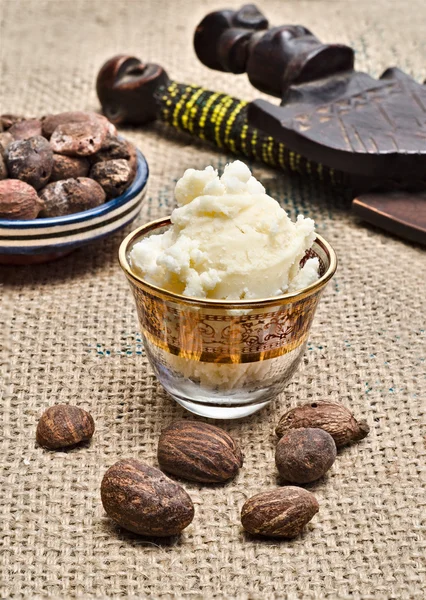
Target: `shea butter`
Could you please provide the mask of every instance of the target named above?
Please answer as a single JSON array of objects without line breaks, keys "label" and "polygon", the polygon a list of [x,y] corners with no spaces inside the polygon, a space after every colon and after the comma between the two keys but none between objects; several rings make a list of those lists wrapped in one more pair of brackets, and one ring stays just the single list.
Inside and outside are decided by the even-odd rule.
[{"label": "shea butter", "polygon": [[300,268],[300,262],[315,240],[314,221],[301,215],[293,222],[279,203],[267,194],[262,184],[253,177],[248,167],[239,160],[227,165],[221,177],[211,165],[202,170],[188,169],[176,184],[175,195],[178,207],[171,214],[171,227],[164,233],[148,237],[133,245],[129,258],[132,269],[147,282],[172,292],[190,297],[232,300],[265,298],[299,290],[313,283],[318,277],[318,258],[310,258]]}]

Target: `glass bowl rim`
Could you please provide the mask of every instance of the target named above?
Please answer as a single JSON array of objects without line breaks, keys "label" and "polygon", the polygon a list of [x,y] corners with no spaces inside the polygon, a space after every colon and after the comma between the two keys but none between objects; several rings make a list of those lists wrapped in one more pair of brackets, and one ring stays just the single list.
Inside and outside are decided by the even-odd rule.
[{"label": "glass bowl rim", "polygon": [[330,263],[324,274],[316,281],[310,285],[295,292],[265,298],[236,300],[228,300],[200,298],[185,296],[164,289],[146,281],[132,271],[127,256],[129,249],[137,240],[150,232],[165,226],[171,225],[170,217],[164,217],[147,223],[139,227],[126,236],[119,246],[119,263],[129,281],[139,288],[161,298],[183,304],[228,309],[258,308],[266,306],[291,303],[298,301],[317,292],[325,286],[335,273],[337,266],[337,256],[332,246],[321,236],[317,234],[314,244],[319,245],[328,256]]}]

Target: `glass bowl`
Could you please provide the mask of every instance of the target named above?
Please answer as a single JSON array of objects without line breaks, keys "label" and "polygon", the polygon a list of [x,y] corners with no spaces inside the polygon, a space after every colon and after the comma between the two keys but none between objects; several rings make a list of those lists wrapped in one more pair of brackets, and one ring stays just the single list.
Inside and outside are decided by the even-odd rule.
[{"label": "glass bowl", "polygon": [[129,281],[135,299],[143,341],[147,356],[158,379],[166,391],[181,405],[193,413],[215,419],[233,419],[247,416],[263,408],[283,389],[296,370],[303,355],[317,305],[324,288],[336,270],[337,262],[334,250],[322,237],[317,236],[313,246],[301,261],[301,266],[309,257],[318,257],[320,266],[320,278],[313,284],[297,292],[263,299],[232,301],[190,298],[167,291],[145,281],[132,270],[128,258],[133,245],[146,236],[163,233],[170,224],[170,219],[166,218],[146,224],[128,235],[120,246],[119,261]]}]

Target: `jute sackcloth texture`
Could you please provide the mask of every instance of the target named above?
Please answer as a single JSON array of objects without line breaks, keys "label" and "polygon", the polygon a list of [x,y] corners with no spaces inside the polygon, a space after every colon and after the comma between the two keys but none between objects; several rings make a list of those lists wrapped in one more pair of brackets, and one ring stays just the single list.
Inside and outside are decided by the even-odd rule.
[{"label": "jute sackcloth texture", "polygon": [[[350,212],[350,199],[344,195],[254,164],[254,173],[293,217],[300,212],[316,219],[318,231],[335,246],[340,262],[337,274],[325,292],[314,323],[304,362],[284,394],[263,411],[248,419],[220,424],[242,442],[246,462],[237,479],[224,486],[184,485],[194,500],[196,516],[180,538],[167,542],[144,540],[121,530],[107,519],[100,501],[99,485],[105,470],[119,458],[134,457],[156,466],[156,446],[160,430],[176,417],[194,418],[167,397],[152,374],[141,346],[133,300],[117,261],[117,248],[126,231],[44,266],[2,268],[2,343],[6,342],[3,363],[1,460],[1,553],[0,594],[2,598],[166,598],[309,599],[313,598],[396,599],[423,598],[426,592],[425,537],[426,488],[425,407],[425,328],[426,264],[424,250],[357,222]],[[199,64],[191,47],[195,24],[210,10],[240,4],[231,0],[210,2],[98,0],[4,0],[1,5],[1,111],[34,115],[72,109],[98,110],[94,81],[101,64],[115,53],[129,53],[162,64],[174,79],[197,83],[249,99],[259,96],[243,76],[216,73]],[[289,406],[321,399],[340,400],[372,426],[368,439],[342,451],[326,479],[310,487],[320,502],[320,511],[301,538],[288,542],[254,540],[243,533],[238,515],[245,498],[278,485],[274,462],[275,424]],[[421,81],[426,77],[425,50],[426,11],[424,1],[264,1],[260,4],[272,23],[303,23],[325,41],[347,43],[355,47],[358,67],[377,76],[388,66],[397,65]],[[122,130],[146,154],[150,167],[149,192],[135,226],[172,212],[174,183],[187,167],[203,168],[209,164],[222,168],[232,157],[157,123],[140,130]],[[35,445],[35,428],[43,408],[61,402],[77,404],[92,411],[97,429],[91,445],[66,452],[48,452]]]}]

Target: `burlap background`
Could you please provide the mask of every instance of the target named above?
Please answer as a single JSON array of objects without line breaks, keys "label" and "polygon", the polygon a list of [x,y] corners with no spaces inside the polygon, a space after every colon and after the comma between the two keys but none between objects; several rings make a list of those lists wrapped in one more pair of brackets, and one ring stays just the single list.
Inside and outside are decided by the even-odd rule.
[{"label": "burlap background", "polygon": [[[305,361],[285,393],[267,409],[247,420],[222,424],[243,444],[247,461],[237,480],[221,488],[185,484],[196,505],[196,519],[179,540],[158,544],[125,534],[108,521],[100,503],[99,486],[104,470],[120,457],[135,457],[156,465],[156,444],[161,427],[185,413],[163,393],[152,374],[141,347],[133,301],[117,262],[117,249],[125,231],[103,243],[83,249],[58,262],[30,268],[2,268],[2,341],[9,341],[4,362],[1,509],[1,598],[230,598],[247,599],[352,598],[423,598],[426,591],[425,538],[425,389],[425,251],[356,222],[349,212],[349,199],[254,164],[254,171],[293,217],[298,211],[316,218],[318,230],[334,245],[340,260],[338,273],[326,291],[315,321]],[[190,43],[195,25],[208,10],[240,4],[231,0],[210,2],[103,0],[4,0],[1,5],[1,110],[34,115],[61,110],[98,108],[93,81],[102,62],[117,52],[129,52],[164,65],[171,76],[252,98],[257,95],[244,78],[209,71],[197,62]],[[312,486],[322,508],[303,537],[291,542],[254,541],[244,535],[239,523],[239,510],[246,497],[276,485],[273,427],[286,407],[311,399],[339,399],[371,423],[371,435],[363,442],[342,452],[326,480]],[[323,40],[348,42],[357,49],[358,66],[376,75],[395,63],[420,80],[425,79],[425,1],[265,1],[261,4],[273,23],[304,23]],[[125,132],[147,156],[151,171],[148,196],[136,225],[169,213],[173,206],[173,183],[187,167],[223,166],[230,157],[157,124],[140,131]],[[42,409],[57,402],[73,402],[91,410],[98,428],[90,447],[55,454],[36,447],[34,433]]]}]

